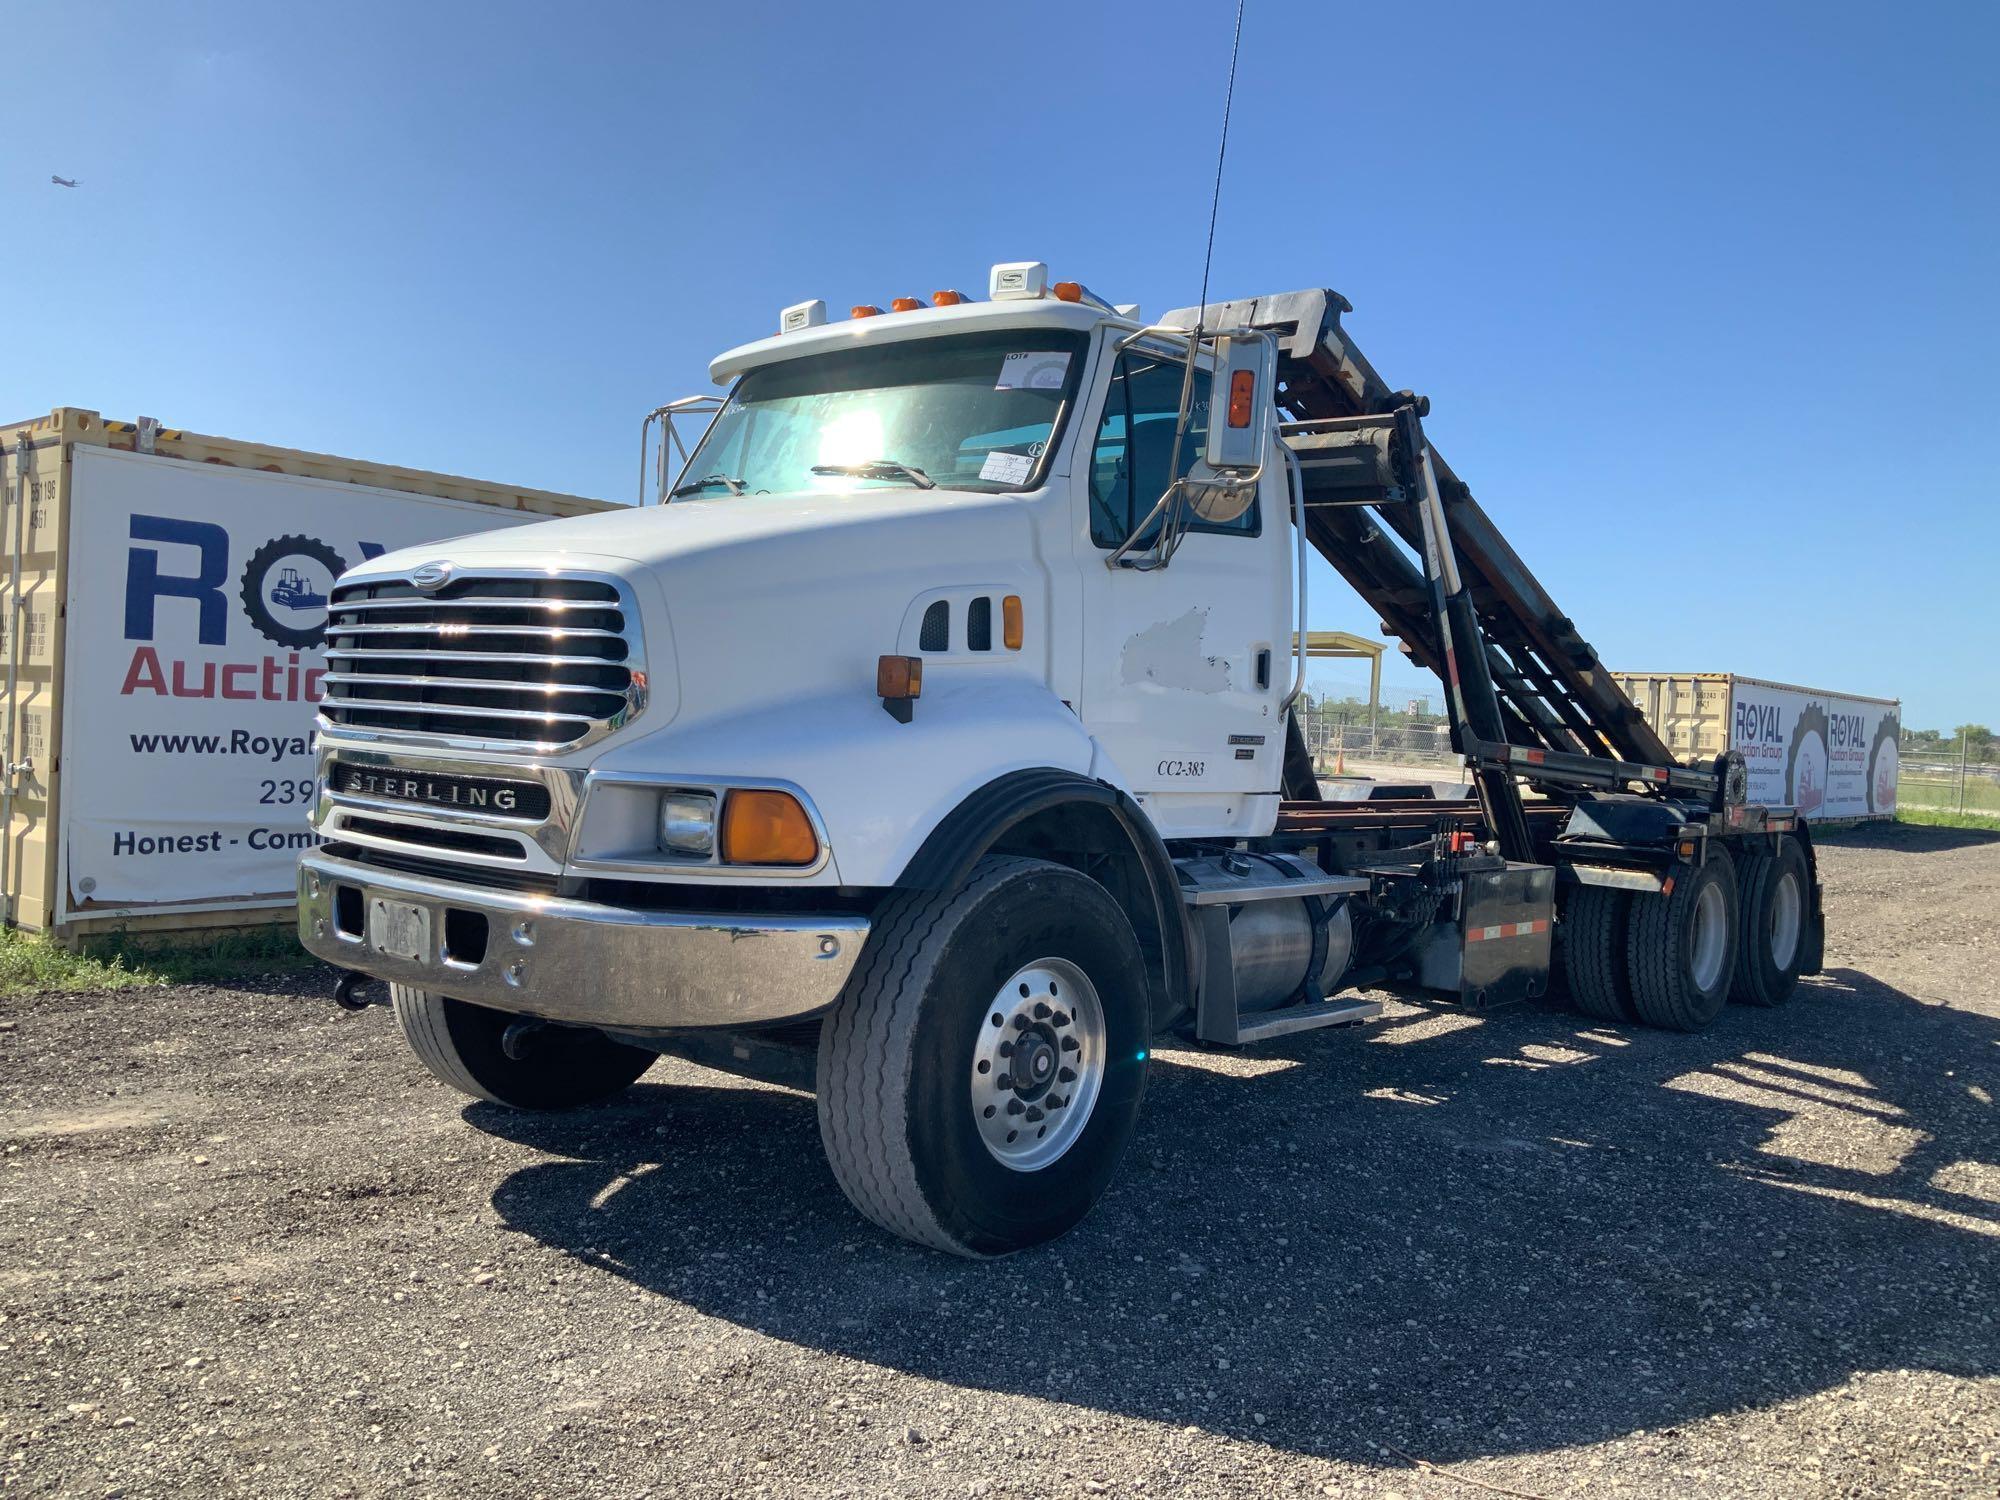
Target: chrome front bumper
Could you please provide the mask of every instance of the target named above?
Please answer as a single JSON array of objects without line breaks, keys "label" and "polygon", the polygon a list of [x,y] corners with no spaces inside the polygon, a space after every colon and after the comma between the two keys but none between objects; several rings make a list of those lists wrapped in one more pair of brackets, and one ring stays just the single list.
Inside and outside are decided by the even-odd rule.
[{"label": "chrome front bumper", "polygon": [[[636,910],[408,875],[313,851],[300,859],[299,932],[304,947],[327,962],[386,980],[549,1021],[631,1030],[762,1026],[808,1018],[832,1006],[859,955],[871,925],[865,917],[847,914],[814,915],[677,913]],[[379,900],[424,909],[427,954],[419,959],[381,950],[368,931]]]}]

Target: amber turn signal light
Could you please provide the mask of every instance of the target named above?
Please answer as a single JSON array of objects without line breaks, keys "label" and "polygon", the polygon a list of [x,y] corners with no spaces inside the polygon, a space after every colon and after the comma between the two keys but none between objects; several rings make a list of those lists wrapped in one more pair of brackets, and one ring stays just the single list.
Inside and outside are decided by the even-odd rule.
[{"label": "amber turn signal light", "polygon": [[1002,627],[1003,643],[1008,650],[1020,650],[1023,642],[1023,608],[1020,596],[1008,595],[1002,599]]},{"label": "amber turn signal light", "polygon": [[807,813],[796,798],[779,790],[735,789],[726,793],[721,830],[721,858],[729,864],[797,866],[812,864],[819,854],[818,838]]},{"label": "amber turn signal light", "polygon": [[877,693],[884,698],[918,698],[921,694],[923,661],[920,657],[885,655],[878,658]]},{"label": "amber turn signal light", "polygon": [[1236,370],[1231,377],[1227,418],[1230,428],[1246,428],[1251,425],[1255,386],[1255,376],[1251,370]]},{"label": "amber turn signal light", "polygon": [[910,723],[913,713],[913,702],[921,695],[923,660],[918,656],[884,655],[878,658],[876,689],[886,711],[901,723]]}]

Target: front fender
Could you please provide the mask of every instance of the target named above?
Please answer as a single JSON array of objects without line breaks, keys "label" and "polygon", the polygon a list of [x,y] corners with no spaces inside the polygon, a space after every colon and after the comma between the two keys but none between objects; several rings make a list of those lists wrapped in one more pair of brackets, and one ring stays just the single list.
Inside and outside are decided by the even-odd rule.
[{"label": "front fender", "polygon": [[1041,767],[1008,773],[979,788],[939,823],[897,883],[909,889],[950,890],[964,884],[981,858],[996,849],[1009,849],[1102,870],[1104,860],[1123,870],[1124,879],[1112,878],[1113,891],[1132,922],[1147,960],[1150,1001],[1156,1030],[1164,1030],[1193,1003],[1192,952],[1175,866],[1155,826],[1127,793],[1114,785],[1060,769]]}]

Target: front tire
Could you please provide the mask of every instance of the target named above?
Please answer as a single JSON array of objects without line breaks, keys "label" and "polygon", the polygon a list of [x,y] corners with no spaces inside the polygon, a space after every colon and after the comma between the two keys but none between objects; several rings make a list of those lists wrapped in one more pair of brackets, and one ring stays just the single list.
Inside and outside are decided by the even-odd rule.
[{"label": "front tire", "polygon": [[426,1067],[443,1082],[474,1098],[522,1110],[562,1110],[599,1102],[627,1089],[653,1062],[657,1053],[616,1042],[596,1030],[550,1026],[534,1032],[519,1059],[508,1057],[501,1041],[508,1027],[520,1017],[412,987],[391,984],[392,1006],[409,1045]]},{"label": "front tire", "polygon": [[983,860],[960,891],[898,893],[882,907],[860,962],[823,1029],[818,1060],[817,1109],[826,1156],[845,1195],[866,1216],[892,1234],[970,1258],[1000,1255],[1052,1240],[1079,1223],[1105,1191],[1130,1140],[1143,1096],[1150,1031],[1144,963],[1130,922],[1102,886],[1065,866],[1002,855]]}]

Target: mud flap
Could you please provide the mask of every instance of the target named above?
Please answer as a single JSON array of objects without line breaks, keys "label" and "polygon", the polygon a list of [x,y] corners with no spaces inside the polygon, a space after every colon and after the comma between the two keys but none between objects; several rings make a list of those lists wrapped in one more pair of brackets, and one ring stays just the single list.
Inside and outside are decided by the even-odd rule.
[{"label": "mud flap", "polygon": [[1814,881],[1811,888],[1811,901],[1812,909],[1806,937],[1807,946],[1800,974],[1805,975],[1819,975],[1823,968],[1825,937],[1825,920],[1823,906],[1823,889],[1818,882]]}]

